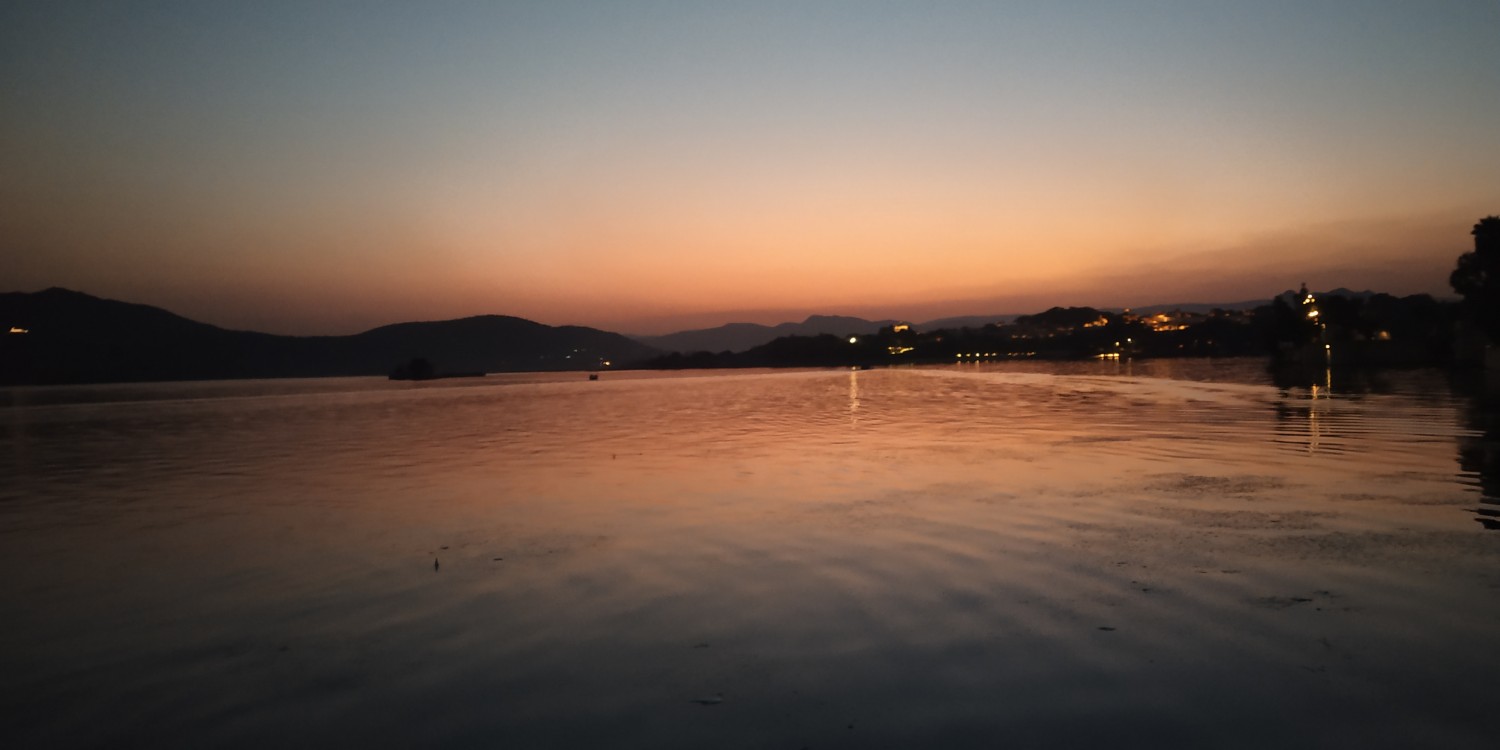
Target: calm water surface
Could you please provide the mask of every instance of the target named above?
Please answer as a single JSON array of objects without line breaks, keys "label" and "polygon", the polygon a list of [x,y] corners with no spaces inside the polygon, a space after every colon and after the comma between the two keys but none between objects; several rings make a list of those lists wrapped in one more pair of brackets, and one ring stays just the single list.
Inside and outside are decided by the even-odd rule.
[{"label": "calm water surface", "polygon": [[509,376],[414,385],[362,379],[8,389],[0,392],[0,738],[5,746],[345,746],[853,748],[858,747],[1497,747],[1500,734],[1489,714],[1500,673],[1500,548],[1495,499],[1499,434],[1491,401],[1433,371],[1275,382],[1255,360],[830,371]]}]

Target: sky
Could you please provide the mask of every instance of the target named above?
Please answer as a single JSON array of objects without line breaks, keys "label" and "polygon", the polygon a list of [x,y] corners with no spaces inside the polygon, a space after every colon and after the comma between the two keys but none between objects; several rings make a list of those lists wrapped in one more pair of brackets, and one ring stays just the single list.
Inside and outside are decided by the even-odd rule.
[{"label": "sky", "polygon": [[347,334],[389,323],[496,313],[639,334],[833,313],[919,321],[949,315],[1034,312],[1056,304],[1109,307],[1263,299],[1299,284],[1440,295],[1475,222],[1500,207],[1500,2],[1478,1],[912,2],[853,1],[539,2],[121,2],[8,0],[0,17],[0,292],[59,287],[158,306],[219,326],[295,334]]}]

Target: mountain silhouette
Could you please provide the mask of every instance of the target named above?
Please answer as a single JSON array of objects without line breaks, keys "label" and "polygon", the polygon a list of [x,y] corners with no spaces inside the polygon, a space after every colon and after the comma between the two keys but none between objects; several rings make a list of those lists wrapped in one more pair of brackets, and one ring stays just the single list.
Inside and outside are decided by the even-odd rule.
[{"label": "mountain silhouette", "polygon": [[772,326],[750,323],[732,323],[712,328],[688,330],[659,336],[635,336],[636,340],[662,351],[688,353],[701,351],[720,352],[726,351],[739,352],[767,344],[776,339],[789,336],[815,336],[827,334],[843,336],[872,334],[897,322],[893,320],[871,321],[856,317],[813,315],[798,323],[788,322]]},{"label": "mountain silhouette", "polygon": [[[888,320],[873,321],[856,317],[813,315],[799,323],[787,322],[773,326],[751,323],[732,323],[711,328],[688,330],[661,335],[637,335],[634,339],[664,352],[697,353],[747,352],[782,337],[831,335],[840,336],[873,334],[900,321]],[[913,324],[914,329],[925,331],[944,329],[977,328],[996,323],[1011,323],[1024,315],[1016,313],[946,317]],[[1190,303],[1151,306],[1137,309],[1140,314],[1171,311],[1209,312],[1214,309],[1247,310],[1266,304],[1267,299],[1220,304]]]},{"label": "mountain silhouette", "polygon": [[399,323],[348,336],[288,336],[229,330],[185,318],[159,308],[95,297],[56,287],[36,293],[0,293],[0,384],[31,384],[368,375],[385,375],[399,364],[424,357],[442,373],[595,369],[607,361],[617,367],[658,354],[654,349],[621,335],[590,328],[573,326],[553,327],[516,317],[488,315],[446,321]]},{"label": "mountain silhouette", "polygon": [[924,331],[931,331],[941,329],[977,328],[988,325],[1009,323],[1015,320],[1020,314],[994,314],[992,315],[978,315],[947,317],[916,324],[915,328]]}]

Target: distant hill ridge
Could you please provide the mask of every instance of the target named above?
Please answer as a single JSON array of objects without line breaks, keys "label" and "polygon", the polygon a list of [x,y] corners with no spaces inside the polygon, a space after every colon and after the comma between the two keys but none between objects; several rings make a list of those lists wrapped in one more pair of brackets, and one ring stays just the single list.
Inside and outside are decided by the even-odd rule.
[{"label": "distant hill ridge", "polygon": [[578,326],[553,327],[517,317],[488,315],[445,321],[397,323],[349,336],[287,336],[223,329],[150,306],[105,299],[66,289],[52,288],[37,293],[0,293],[0,384],[28,384],[358,375],[382,375],[417,356],[431,361],[439,372],[484,372],[595,369],[607,360],[617,367],[658,354],[654,349],[619,334]]},{"label": "distant hill ridge", "polygon": [[[588,327],[547,325],[512,316],[485,315],[442,321],[396,323],[349,336],[288,336],[223,329],[147,305],[101,298],[57,287],[33,293],[0,293],[0,385],[28,384],[357,375],[381,375],[417,357],[430,361],[440,373],[595,369],[606,361],[619,368],[667,352],[742,352],[788,336],[867,335],[894,324],[896,320],[868,320],[852,316],[818,315],[773,326],[742,322],[663,335],[629,337]],[[948,317],[915,324],[919,330],[971,327],[1016,320],[1017,314]],[[1159,305],[1135,309],[1141,313],[1169,310],[1249,309],[1267,300],[1240,303]],[[1366,295],[1341,289],[1327,294]]]},{"label": "distant hill ridge", "polygon": [[813,315],[799,323],[787,322],[772,326],[750,323],[732,323],[712,328],[690,330],[657,336],[635,336],[636,340],[663,351],[695,352],[700,351],[743,351],[785,336],[848,335],[860,335],[874,333],[882,327],[895,324],[894,320],[871,321],[855,317],[841,316]]},{"label": "distant hill ridge", "polygon": [[[787,322],[773,326],[751,323],[731,323],[711,328],[687,330],[663,335],[638,335],[633,338],[654,348],[669,352],[743,352],[785,336],[850,335],[866,335],[902,321],[887,319],[874,321],[848,316],[812,315],[800,323]],[[915,328],[925,331],[971,327],[975,328],[994,323],[1009,323],[1024,315],[1019,313],[946,317],[913,324]],[[1248,310],[1270,302],[1265,299],[1230,303],[1189,303],[1158,305],[1132,309],[1136,313],[1145,314],[1176,310],[1187,312],[1208,312],[1213,309]],[[1111,309],[1118,313],[1121,308]]]}]

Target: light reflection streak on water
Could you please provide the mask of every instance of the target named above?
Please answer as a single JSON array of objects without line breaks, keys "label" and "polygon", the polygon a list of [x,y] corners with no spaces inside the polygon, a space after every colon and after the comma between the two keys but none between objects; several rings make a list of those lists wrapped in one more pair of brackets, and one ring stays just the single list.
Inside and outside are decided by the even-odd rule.
[{"label": "light reflection streak on water", "polygon": [[[5,564],[2,661],[9,702],[102,742],[112,727],[184,732],[224,745],[268,744],[290,722],[316,740],[640,746],[856,746],[874,744],[993,746],[995,737],[1159,745],[1243,736],[1249,745],[1335,737],[1372,743],[1446,726],[1445,745],[1487,739],[1483,722],[1451,718],[1444,708],[1482,694],[1496,660],[1467,647],[1496,626],[1493,540],[1469,520],[1477,473],[1454,465],[1474,431],[1462,400],[1440,393],[1337,393],[1330,375],[1317,389],[1153,379],[1129,362],[1061,377],[1027,368],[791,372],[576,381],[560,377],[431,388],[278,384],[270,392],[173,399],[168,385],[106,403],[68,404],[55,392],[35,405],[5,408],[0,564]],[[687,700],[721,692],[725,704],[705,711]]]},{"label": "light reflection streak on water", "polygon": [[851,370],[849,374],[849,412],[851,425],[858,426],[859,393],[858,380],[858,370]]}]

